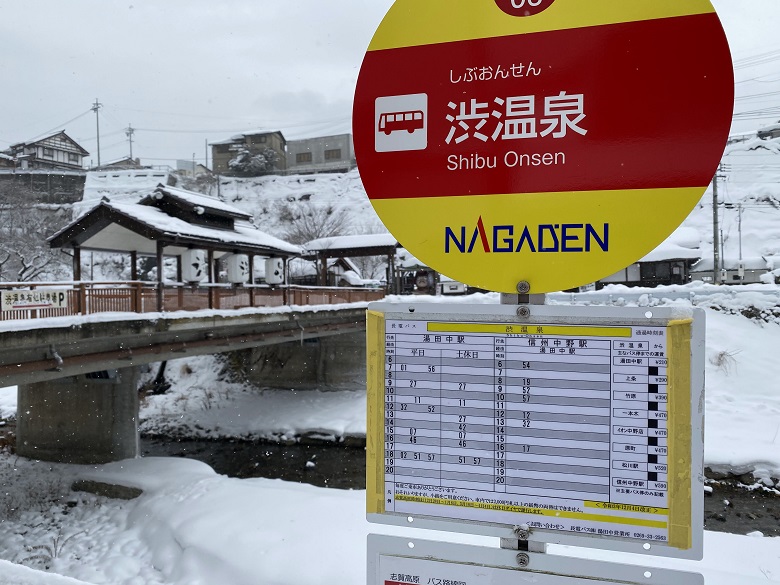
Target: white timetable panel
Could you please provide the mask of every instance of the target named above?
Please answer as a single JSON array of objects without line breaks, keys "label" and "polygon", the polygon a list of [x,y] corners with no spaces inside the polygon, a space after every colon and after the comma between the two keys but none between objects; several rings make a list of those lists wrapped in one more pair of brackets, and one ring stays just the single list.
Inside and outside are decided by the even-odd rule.
[{"label": "white timetable panel", "polygon": [[[434,314],[394,314],[388,311],[375,328],[374,374],[379,390],[368,399],[382,404],[369,415],[369,460],[377,467],[375,493],[383,495],[378,513],[501,526],[526,525],[532,530],[630,541],[683,549],[691,548],[692,436],[691,407],[691,319],[638,319],[577,321],[553,318],[526,324],[503,320],[451,318]],[[369,470],[369,494],[374,481]]]},{"label": "white timetable panel", "polygon": [[518,567],[516,551],[378,535],[368,535],[368,559],[367,585],[515,585],[522,583],[532,583],[538,585],[591,585],[595,583],[611,583],[625,585],[704,585],[704,580],[701,574],[663,569],[645,565],[634,565],[579,559],[539,553],[527,553],[527,567]]}]

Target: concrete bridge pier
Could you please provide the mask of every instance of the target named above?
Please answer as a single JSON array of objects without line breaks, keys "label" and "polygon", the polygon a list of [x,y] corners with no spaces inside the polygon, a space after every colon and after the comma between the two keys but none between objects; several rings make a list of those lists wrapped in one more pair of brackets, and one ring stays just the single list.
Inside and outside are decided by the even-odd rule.
[{"label": "concrete bridge pier", "polygon": [[238,356],[241,367],[252,382],[260,386],[332,389],[346,389],[365,388],[366,380],[366,350],[365,333],[361,332],[322,337],[308,340],[304,342],[293,342],[264,346],[239,352]]},{"label": "concrete bridge pier", "polygon": [[108,370],[18,386],[17,435],[17,454],[29,458],[62,463],[95,464],[136,457],[139,453],[138,440],[138,367],[128,367],[117,370]]}]

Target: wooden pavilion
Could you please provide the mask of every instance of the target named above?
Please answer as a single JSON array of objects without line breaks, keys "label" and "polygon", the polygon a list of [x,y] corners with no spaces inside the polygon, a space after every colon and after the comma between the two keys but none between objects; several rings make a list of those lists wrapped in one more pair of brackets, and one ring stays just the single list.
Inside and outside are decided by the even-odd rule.
[{"label": "wooden pavilion", "polygon": [[[183,288],[195,289],[201,286],[207,290],[208,308],[214,308],[213,287],[208,286],[217,283],[217,261],[228,258],[240,276],[228,278],[236,288],[249,281],[248,294],[252,297],[256,280],[255,257],[273,259],[274,274],[265,274],[266,283],[283,284],[287,258],[300,255],[300,248],[263,232],[253,225],[251,215],[212,197],[160,184],[153,192],[137,202],[103,200],[95,207],[48,239],[51,248],[71,249],[73,253],[73,277],[75,281],[82,281],[81,266],[82,250],[130,254],[131,281],[138,282],[138,260],[140,256],[155,257],[157,266],[156,311],[166,307],[163,266],[165,257],[175,257],[180,305]],[[130,310],[143,311],[138,306]]]}]

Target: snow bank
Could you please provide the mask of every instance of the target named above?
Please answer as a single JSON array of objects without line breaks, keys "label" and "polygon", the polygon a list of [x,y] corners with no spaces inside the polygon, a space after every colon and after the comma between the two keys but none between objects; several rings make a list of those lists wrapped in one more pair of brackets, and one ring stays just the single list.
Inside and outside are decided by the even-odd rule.
[{"label": "snow bank", "polygon": [[[127,505],[126,522],[128,530],[142,541],[145,549],[152,551],[152,564],[160,571],[165,583],[171,585],[192,585],[222,583],[233,585],[252,585],[271,582],[275,585],[328,584],[356,585],[365,583],[365,537],[370,532],[403,535],[410,537],[498,546],[498,539],[370,525],[364,519],[364,492],[335,490],[263,479],[236,480],[215,475],[203,467],[180,460],[145,459],[138,461],[113,464],[86,473],[86,477],[144,485],[147,489],[143,496]],[[628,562],[703,572],[708,585],[731,585],[757,582],[780,583],[780,539],[762,539],[721,534],[705,533],[705,561],[699,563],[562,547],[551,547],[551,553]],[[107,579],[94,581],[119,585],[134,585],[138,580]],[[109,568],[104,560],[95,562],[97,569],[105,572]]]},{"label": "snow bank", "polygon": [[0,388],[0,419],[6,419],[15,417],[17,408],[17,386],[11,386],[13,387]]},{"label": "snow bank", "polygon": [[70,578],[38,571],[16,564],[0,560],[0,585],[89,585],[88,583]]}]

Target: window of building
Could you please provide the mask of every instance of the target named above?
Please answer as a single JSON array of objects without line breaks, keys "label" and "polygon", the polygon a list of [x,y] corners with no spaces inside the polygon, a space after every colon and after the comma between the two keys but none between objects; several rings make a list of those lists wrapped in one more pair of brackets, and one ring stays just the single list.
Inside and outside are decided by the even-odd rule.
[{"label": "window of building", "polygon": [[79,155],[73,153],[69,153],[68,156],[69,163],[70,162],[75,163],[79,163]]},{"label": "window of building", "polygon": [[308,163],[312,162],[312,153],[310,152],[305,152],[301,153],[297,153],[296,156],[296,163]]},{"label": "window of building", "polygon": [[341,160],[342,156],[341,153],[341,149],[330,149],[325,151],[325,160]]},{"label": "window of building", "polygon": [[43,156],[46,157],[53,158],[54,154],[54,150],[50,148],[44,148],[43,151]]}]

